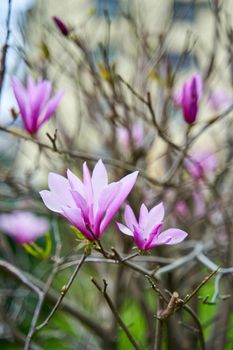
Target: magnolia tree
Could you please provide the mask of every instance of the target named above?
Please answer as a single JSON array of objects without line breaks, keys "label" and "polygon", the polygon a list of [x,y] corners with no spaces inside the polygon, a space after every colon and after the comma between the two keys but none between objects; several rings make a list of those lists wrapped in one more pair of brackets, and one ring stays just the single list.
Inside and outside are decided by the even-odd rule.
[{"label": "magnolia tree", "polygon": [[[66,23],[65,17],[49,17],[45,26],[40,48],[20,47],[28,70],[22,79],[11,76],[11,88],[15,98],[15,107],[11,109],[12,122],[0,124],[1,135],[8,135],[12,145],[17,139],[19,150],[11,160],[1,163],[0,266],[1,273],[0,328],[0,349],[7,349],[155,349],[207,349],[216,350],[232,348],[232,285],[233,261],[232,198],[231,194],[232,140],[231,130],[233,106],[230,93],[232,81],[225,82],[226,89],[211,81],[220,73],[215,57],[216,47],[227,43],[228,76],[232,69],[232,28],[228,25],[220,27],[224,8],[214,0],[209,10],[215,22],[218,36],[214,38],[214,53],[206,56],[205,66],[196,66],[185,75],[181,74],[184,55],[194,49],[197,38],[189,37],[176,66],[171,65],[166,38],[170,31],[158,33],[155,41],[151,40],[152,34],[146,26],[140,26],[132,12],[122,10],[121,15],[130,30],[126,33],[135,45],[132,76],[123,75],[118,57],[110,61],[111,29],[112,21],[106,10],[105,15],[107,41],[99,42],[100,58],[96,59],[89,45],[89,41],[75,25]],[[6,66],[10,34],[9,27],[12,4],[9,0],[7,28],[8,34],[2,50],[0,73],[1,89],[7,74]],[[62,111],[63,104],[69,107],[70,85],[77,91],[79,107],[72,112]],[[23,153],[27,151],[33,164],[30,170],[22,165]],[[38,56],[30,55],[34,49],[38,51]],[[74,113],[77,117],[70,120],[70,113]],[[141,60],[145,68],[140,70]],[[40,172],[39,180],[33,181]],[[33,20],[33,29],[38,25]]]}]

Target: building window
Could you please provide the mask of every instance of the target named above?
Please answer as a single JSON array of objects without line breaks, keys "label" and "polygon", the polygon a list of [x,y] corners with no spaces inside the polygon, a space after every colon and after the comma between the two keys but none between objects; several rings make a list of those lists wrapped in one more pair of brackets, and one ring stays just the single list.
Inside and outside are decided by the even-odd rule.
[{"label": "building window", "polygon": [[174,0],[173,5],[173,17],[175,21],[194,21],[195,17],[195,10],[196,10],[195,6],[195,2],[194,0],[184,1],[178,1]]},{"label": "building window", "polygon": [[187,53],[180,54],[182,53],[169,52],[171,53],[168,53],[168,61],[172,67],[174,69],[178,68],[180,70],[186,70],[191,68],[197,66],[197,62],[196,58],[193,54]]},{"label": "building window", "polygon": [[96,0],[96,12],[97,16],[102,16],[104,15],[104,11],[107,11],[110,17],[115,17],[119,15],[119,0]]}]

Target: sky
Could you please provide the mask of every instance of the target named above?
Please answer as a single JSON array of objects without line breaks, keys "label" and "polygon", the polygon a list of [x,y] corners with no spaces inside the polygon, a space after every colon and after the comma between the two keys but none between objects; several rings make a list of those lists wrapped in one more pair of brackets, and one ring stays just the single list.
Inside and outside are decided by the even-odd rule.
[{"label": "sky", "polygon": [[[19,24],[24,25],[27,11],[33,6],[34,0],[12,0],[12,8],[10,24],[10,38],[6,64],[6,70],[3,87],[0,100],[0,125],[6,127],[11,125],[13,121],[10,110],[13,106],[17,112],[18,109],[11,87],[11,79],[12,75],[16,75],[19,78],[23,77],[26,68],[24,63],[17,51],[17,46],[23,46],[23,42]],[[17,148],[17,141],[10,138],[8,134],[1,133],[0,142],[0,157],[1,161],[6,160],[7,162],[14,158]],[[7,33],[6,24],[8,9],[8,0],[0,0],[0,48],[2,48],[5,42]],[[1,49],[0,54],[1,56]]]},{"label": "sky", "polygon": [[[6,65],[6,72],[2,94],[0,104],[0,124],[6,125],[9,122],[11,122],[10,108],[17,105],[14,99],[10,83],[12,74],[18,77],[22,77],[25,71],[25,66],[23,61],[17,51],[17,46],[23,46],[23,42],[21,33],[20,28],[25,22],[25,17],[27,10],[33,6],[33,0],[12,0],[12,9],[10,25],[10,31],[11,31],[9,44],[10,44],[8,51]],[[6,23],[8,8],[8,0],[0,0],[0,48],[4,45],[6,37]]]}]

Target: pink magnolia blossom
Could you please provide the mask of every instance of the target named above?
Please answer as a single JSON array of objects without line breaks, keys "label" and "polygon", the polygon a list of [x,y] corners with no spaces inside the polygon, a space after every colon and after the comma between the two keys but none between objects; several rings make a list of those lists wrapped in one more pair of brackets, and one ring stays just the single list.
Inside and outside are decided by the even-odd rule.
[{"label": "pink magnolia blossom", "polygon": [[37,216],[30,212],[15,211],[8,214],[0,214],[0,229],[11,237],[20,244],[30,243],[36,240],[47,232],[49,228],[49,224],[47,220],[43,218]]},{"label": "pink magnolia blossom", "polygon": [[191,78],[190,80],[184,82],[181,91],[174,94],[174,99],[177,105],[182,108],[183,116],[185,121],[189,124],[191,124],[195,122],[198,111],[199,105],[199,101],[202,94],[203,84],[202,77],[198,74],[194,74]]},{"label": "pink magnolia blossom", "polygon": [[137,246],[140,250],[148,250],[154,247],[165,244],[170,245],[179,243],[183,241],[186,237],[187,233],[179,229],[175,228],[171,228],[162,232],[160,232],[163,225],[164,211],[164,207],[162,202],[148,211],[147,207],[143,203],[141,206],[139,216],[139,220],[137,221],[132,209],[128,204],[126,207],[124,213],[124,218],[126,226],[120,223],[115,223],[120,231],[125,234],[133,237],[135,242]]},{"label": "pink magnolia blossom", "polygon": [[142,145],[144,137],[144,130],[142,124],[138,122],[134,122],[131,129],[131,135],[130,132],[127,128],[122,126],[117,128],[117,137],[119,141],[125,148],[129,148],[131,143],[131,138],[132,140],[132,142],[135,148],[139,148]]},{"label": "pink magnolia blossom", "polygon": [[48,184],[51,191],[45,190],[41,191],[40,194],[47,208],[62,215],[84,235],[89,240],[99,239],[102,235],[116,213],[128,195],[135,183],[138,173],[137,171],[126,176],[119,181],[108,184],[108,177],[106,168],[100,159],[95,166],[91,177],[86,161],[83,165],[83,182],[69,170],[67,170],[67,178],[54,173],[50,173],[48,179]]},{"label": "pink magnolia blossom", "polygon": [[232,100],[225,90],[218,88],[210,93],[208,99],[208,103],[211,108],[215,111],[220,111],[226,109],[231,105],[232,101]]},{"label": "pink magnolia blossom", "polygon": [[195,179],[199,179],[215,171],[218,165],[217,157],[216,156],[213,152],[209,150],[204,150],[206,151],[197,151],[193,152],[189,160],[188,158],[185,163],[186,167],[189,172]]},{"label": "pink magnolia blossom", "polygon": [[188,206],[184,200],[181,200],[177,202],[175,206],[175,212],[180,216],[186,218],[189,214],[190,216],[190,212]]},{"label": "pink magnolia blossom", "polygon": [[35,83],[30,76],[27,81],[27,85],[25,88],[21,83],[21,82],[14,77],[12,80],[12,85],[13,91],[19,107],[23,123],[26,130],[31,134],[35,134],[39,129],[55,112],[64,92],[59,92],[56,96],[51,97],[52,87],[52,83],[46,80],[41,80]]}]

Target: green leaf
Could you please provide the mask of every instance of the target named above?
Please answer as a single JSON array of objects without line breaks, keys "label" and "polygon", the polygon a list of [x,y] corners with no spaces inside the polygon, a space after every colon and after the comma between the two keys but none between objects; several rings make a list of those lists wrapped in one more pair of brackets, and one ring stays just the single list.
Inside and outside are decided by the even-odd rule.
[{"label": "green leaf", "polygon": [[43,253],[44,254],[44,258],[46,258],[50,256],[52,248],[52,242],[51,237],[49,232],[47,232],[45,236],[45,249]]},{"label": "green leaf", "polygon": [[77,235],[79,240],[85,240],[86,238],[84,236],[75,226],[71,225],[70,226],[73,232]]},{"label": "green leaf", "polygon": [[40,254],[29,244],[23,244],[24,249],[30,254],[38,258]]}]

